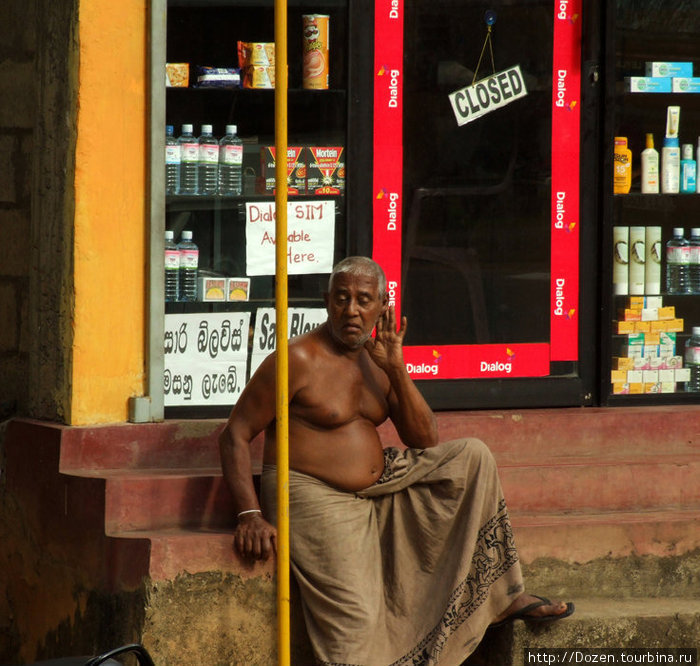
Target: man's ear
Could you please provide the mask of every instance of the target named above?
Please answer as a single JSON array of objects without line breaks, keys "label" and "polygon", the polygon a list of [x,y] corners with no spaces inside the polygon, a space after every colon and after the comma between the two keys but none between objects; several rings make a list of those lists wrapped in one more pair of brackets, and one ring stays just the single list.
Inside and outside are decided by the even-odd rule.
[{"label": "man's ear", "polygon": [[326,310],[328,310],[329,304],[329,300],[330,296],[328,292],[323,292],[323,297]]}]

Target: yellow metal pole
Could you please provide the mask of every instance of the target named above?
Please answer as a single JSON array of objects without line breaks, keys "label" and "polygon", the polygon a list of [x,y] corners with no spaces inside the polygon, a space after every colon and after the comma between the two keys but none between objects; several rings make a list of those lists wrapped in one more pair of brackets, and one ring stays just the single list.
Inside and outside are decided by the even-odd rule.
[{"label": "yellow metal pole", "polygon": [[287,259],[287,96],[288,82],[287,59],[287,0],[275,0],[275,139],[276,161],[275,175],[276,183],[276,346],[277,353],[276,390],[277,482],[277,607],[278,629],[278,665],[290,666],[290,592],[289,541],[289,481],[288,364],[287,318],[288,312]]}]

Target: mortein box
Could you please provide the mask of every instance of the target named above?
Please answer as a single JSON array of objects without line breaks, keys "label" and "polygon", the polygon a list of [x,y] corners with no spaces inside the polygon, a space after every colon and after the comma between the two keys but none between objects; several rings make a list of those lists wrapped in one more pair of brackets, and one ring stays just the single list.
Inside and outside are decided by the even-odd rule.
[{"label": "mortein box", "polygon": [[[287,181],[289,194],[306,194],[307,190],[306,182],[307,168],[303,147],[296,147],[288,146],[287,151]],[[276,189],[275,171],[276,165],[276,151],[275,146],[266,146],[261,148],[261,167],[257,190],[259,194],[274,194]]]},{"label": "mortein box", "polygon": [[343,147],[317,146],[309,146],[307,150],[307,193],[323,195],[339,195],[345,192],[345,160]]}]

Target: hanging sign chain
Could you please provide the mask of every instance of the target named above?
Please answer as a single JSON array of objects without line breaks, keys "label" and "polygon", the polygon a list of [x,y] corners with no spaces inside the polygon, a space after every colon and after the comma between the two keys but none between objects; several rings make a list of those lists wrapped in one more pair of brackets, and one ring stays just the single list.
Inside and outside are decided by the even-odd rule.
[{"label": "hanging sign chain", "polygon": [[488,44],[489,47],[490,56],[492,68],[492,74],[496,73],[492,41],[492,26],[495,24],[497,16],[496,12],[492,10],[487,10],[484,16],[484,20],[487,26],[487,32],[478,62],[473,76],[472,85],[476,82],[478,73]]}]

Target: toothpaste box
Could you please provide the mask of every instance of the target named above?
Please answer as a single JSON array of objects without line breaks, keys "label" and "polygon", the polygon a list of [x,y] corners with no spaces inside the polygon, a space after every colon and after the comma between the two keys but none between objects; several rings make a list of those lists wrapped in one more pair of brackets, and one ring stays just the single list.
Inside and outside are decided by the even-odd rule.
[{"label": "toothpaste box", "polygon": [[626,91],[634,93],[668,93],[672,92],[672,81],[671,77],[625,77]]},{"label": "toothpaste box", "polygon": [[674,77],[672,80],[672,92],[679,93],[700,93],[700,78],[696,77],[695,78],[689,77]]},{"label": "toothpaste box", "polygon": [[645,73],[647,77],[693,77],[693,62],[687,62],[649,61],[645,63]]}]

